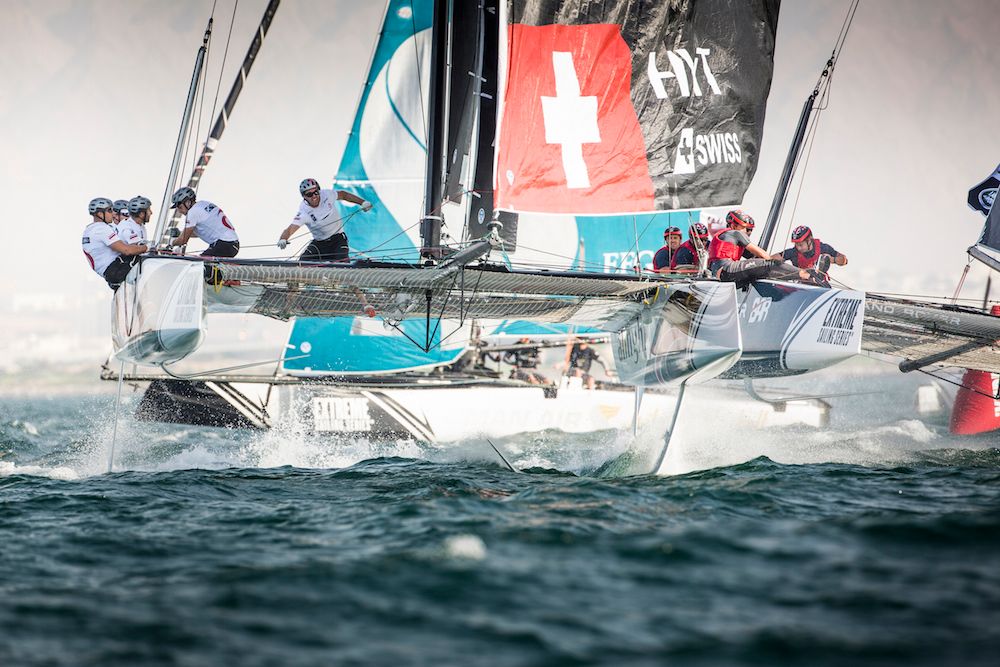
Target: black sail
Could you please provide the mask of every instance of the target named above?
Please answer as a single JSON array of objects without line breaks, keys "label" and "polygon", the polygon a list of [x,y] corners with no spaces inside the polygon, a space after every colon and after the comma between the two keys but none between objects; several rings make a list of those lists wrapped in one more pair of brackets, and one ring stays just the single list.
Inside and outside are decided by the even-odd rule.
[{"label": "black sail", "polygon": [[779,0],[695,0],[664,2],[625,0],[507,0],[506,44],[498,49],[506,72],[498,131],[496,179],[497,208],[519,211],[586,214],[614,214],[690,209],[739,203],[756,170],[771,79]]}]

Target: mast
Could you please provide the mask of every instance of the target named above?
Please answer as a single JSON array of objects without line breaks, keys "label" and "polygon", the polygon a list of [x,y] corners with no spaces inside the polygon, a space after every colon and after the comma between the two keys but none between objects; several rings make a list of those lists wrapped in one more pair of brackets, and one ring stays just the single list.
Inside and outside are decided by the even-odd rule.
[{"label": "mast", "polygon": [[452,0],[435,0],[433,9],[429,107],[428,120],[428,138],[424,206],[424,213],[420,227],[421,246],[420,255],[423,260],[432,260],[440,257],[440,239],[442,216],[440,209],[442,200],[443,148],[444,144],[445,114],[447,103],[445,88],[447,81],[445,73],[447,46],[444,42],[447,38],[449,6]]},{"label": "mast", "polygon": [[761,237],[760,247],[766,251],[770,252],[770,245],[787,196],[787,192],[799,158],[804,141],[813,105],[819,93],[816,88],[803,105],[790,149],[785,162],[781,178],[772,203]]},{"label": "mast", "polygon": [[154,233],[151,238],[157,239],[157,245],[163,244],[163,236],[169,210],[167,206],[173,191],[173,187],[177,180],[184,147],[189,133],[194,104],[212,31],[214,19],[210,18],[203,37],[203,41],[198,51],[186,101],[170,170],[160,208]]},{"label": "mast", "polygon": [[[222,108],[219,113],[204,145],[187,183],[188,187],[197,190],[198,184],[213,155],[218,142],[226,128],[238,98],[241,93],[280,3],[280,0],[270,0],[247,52]],[[175,212],[170,222],[170,227],[176,227],[180,219],[180,215]]]}]

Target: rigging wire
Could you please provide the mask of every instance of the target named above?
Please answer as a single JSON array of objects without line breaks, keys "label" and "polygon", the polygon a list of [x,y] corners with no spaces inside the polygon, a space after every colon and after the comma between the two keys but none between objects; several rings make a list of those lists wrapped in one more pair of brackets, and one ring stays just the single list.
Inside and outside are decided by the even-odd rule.
[{"label": "rigging wire", "polygon": [[[235,0],[232,16],[226,42],[222,61],[219,72],[219,76],[211,113],[209,119],[215,118],[222,80],[227,59],[228,51],[230,44],[236,16],[239,0]],[[210,126],[207,132],[211,133],[212,129]],[[206,135],[206,145],[208,140],[208,135]]]},{"label": "rigging wire", "polygon": [[810,118],[806,141],[807,148],[801,170],[797,170],[799,159],[795,160],[799,182],[794,203],[785,227],[786,245],[789,240],[811,155],[814,145],[821,112],[828,108],[832,89],[832,85],[835,68],[841,54],[861,0],[853,0],[843,21],[830,57],[815,83],[813,93],[815,99],[813,109],[816,113]]}]

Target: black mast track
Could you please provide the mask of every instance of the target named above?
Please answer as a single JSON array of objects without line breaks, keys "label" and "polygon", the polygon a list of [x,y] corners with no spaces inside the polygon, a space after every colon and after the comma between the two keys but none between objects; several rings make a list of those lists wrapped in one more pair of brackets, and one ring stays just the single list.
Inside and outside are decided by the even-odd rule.
[{"label": "black mast track", "polygon": [[446,43],[450,0],[436,0],[433,8],[428,135],[424,213],[420,226],[421,244],[421,258],[432,261],[441,257],[440,239],[442,216],[440,209],[443,187],[442,183],[445,117],[447,102],[445,88],[448,80],[445,75],[447,48]]}]

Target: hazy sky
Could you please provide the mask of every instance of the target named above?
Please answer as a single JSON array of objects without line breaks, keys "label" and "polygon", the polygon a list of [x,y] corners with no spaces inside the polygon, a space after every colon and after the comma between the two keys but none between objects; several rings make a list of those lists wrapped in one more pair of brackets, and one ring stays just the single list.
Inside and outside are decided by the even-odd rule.
[{"label": "hazy sky", "polygon": [[[966,190],[1000,163],[996,123],[1000,110],[1000,88],[991,48],[1000,33],[1000,11],[990,0],[863,0],[836,74],[830,107],[824,114],[797,207],[796,224],[805,224],[850,257],[850,265],[836,274],[843,282],[862,289],[951,293],[965,263],[964,249],[975,240],[983,219],[965,206]],[[0,1],[0,134],[3,156],[0,189],[18,229],[9,229],[0,264],[0,299],[39,292],[111,297],[103,281],[90,271],[79,249],[79,234],[89,220],[85,207],[92,196],[126,198],[141,193],[160,202],[195,53],[212,6],[211,0]],[[233,118],[199,193],[223,206],[240,229],[244,245],[272,243],[299,204],[296,185],[305,174],[329,182],[337,166],[382,11],[382,1],[284,0]],[[759,169],[743,205],[760,221],[765,218],[798,113],[832,47],[849,4],[848,0],[786,0],[780,14],[774,75]],[[267,0],[241,0],[220,96],[225,94]],[[216,32],[209,69],[209,88],[215,87],[233,0],[218,0]]]}]

